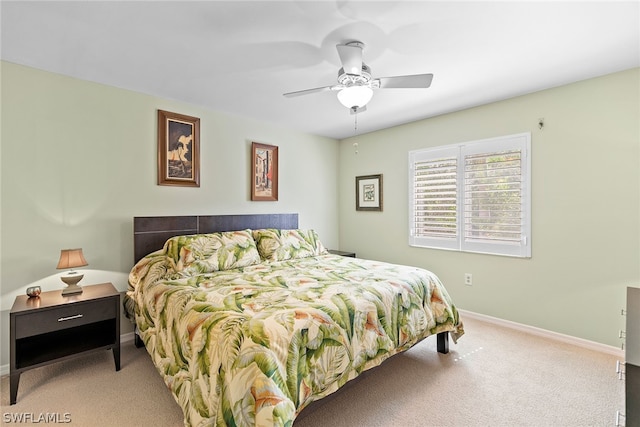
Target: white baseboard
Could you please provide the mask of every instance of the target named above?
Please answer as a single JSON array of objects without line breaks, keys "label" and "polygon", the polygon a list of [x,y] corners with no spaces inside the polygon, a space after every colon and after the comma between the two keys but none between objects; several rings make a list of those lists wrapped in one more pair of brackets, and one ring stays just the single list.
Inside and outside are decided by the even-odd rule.
[{"label": "white baseboard", "polygon": [[[134,339],[134,332],[128,332],[130,333],[121,334],[120,339],[121,344],[131,341]],[[4,365],[0,365],[0,376],[4,376],[9,375],[10,371],[9,363]]]},{"label": "white baseboard", "polygon": [[128,333],[122,334],[121,337],[120,342],[121,340],[121,344],[126,342],[131,341],[134,339],[135,334],[134,332],[130,332]]},{"label": "white baseboard", "polygon": [[588,340],[547,330],[540,328],[519,323],[490,316],[461,309],[458,310],[462,316],[490,323],[542,337],[588,349],[615,356],[623,360],[624,358],[624,351],[620,348]]}]

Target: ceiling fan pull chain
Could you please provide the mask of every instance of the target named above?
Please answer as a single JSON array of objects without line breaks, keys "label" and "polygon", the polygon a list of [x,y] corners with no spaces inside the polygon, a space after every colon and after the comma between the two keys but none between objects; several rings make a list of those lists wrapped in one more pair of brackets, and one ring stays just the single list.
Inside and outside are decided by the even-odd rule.
[{"label": "ceiling fan pull chain", "polygon": [[[357,107],[352,107],[354,116],[354,136],[357,136],[357,125],[358,111]],[[358,144],[359,143],[355,142],[353,144],[355,154],[357,155],[358,153]]]},{"label": "ceiling fan pull chain", "polygon": [[354,115],[354,136],[357,135],[357,117],[358,119],[357,109]]}]

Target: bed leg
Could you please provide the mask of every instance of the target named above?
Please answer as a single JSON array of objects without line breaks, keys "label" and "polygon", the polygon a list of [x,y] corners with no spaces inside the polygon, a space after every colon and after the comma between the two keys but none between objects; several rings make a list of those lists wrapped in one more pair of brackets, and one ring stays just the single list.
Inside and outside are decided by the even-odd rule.
[{"label": "bed leg", "polygon": [[442,332],[437,334],[437,350],[439,353],[446,354],[449,352],[449,337],[448,332]]},{"label": "bed leg", "polygon": [[144,347],[144,343],[143,341],[137,333],[134,333],[134,344],[136,348],[140,348]]}]

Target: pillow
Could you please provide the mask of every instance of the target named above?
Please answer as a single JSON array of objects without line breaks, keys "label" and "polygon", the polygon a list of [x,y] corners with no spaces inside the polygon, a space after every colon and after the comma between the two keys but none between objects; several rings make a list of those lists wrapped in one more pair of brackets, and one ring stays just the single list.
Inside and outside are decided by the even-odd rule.
[{"label": "pillow", "polygon": [[167,241],[165,248],[167,255],[175,261],[175,271],[184,274],[190,274],[207,273],[249,266],[261,262],[251,230],[247,230],[180,236],[173,237]]},{"label": "pillow", "polygon": [[327,254],[328,252],[319,239],[317,233],[313,230],[309,230],[295,229],[291,230],[269,229],[260,229],[258,230],[253,230],[253,236],[259,253],[262,259],[268,261],[282,261],[286,260],[310,257],[320,255]]}]

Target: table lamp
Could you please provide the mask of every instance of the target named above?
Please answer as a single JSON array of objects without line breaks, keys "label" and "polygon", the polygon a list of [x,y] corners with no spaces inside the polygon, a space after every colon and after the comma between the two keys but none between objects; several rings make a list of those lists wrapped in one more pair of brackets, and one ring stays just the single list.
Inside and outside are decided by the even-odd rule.
[{"label": "table lamp", "polygon": [[76,249],[65,249],[61,250],[60,258],[56,269],[70,269],[66,276],[61,276],[61,280],[68,286],[62,291],[62,295],[67,295],[81,293],[83,292],[82,288],[77,284],[84,276],[73,269],[77,267],[87,266],[88,264],[83,255],[81,247]]}]

